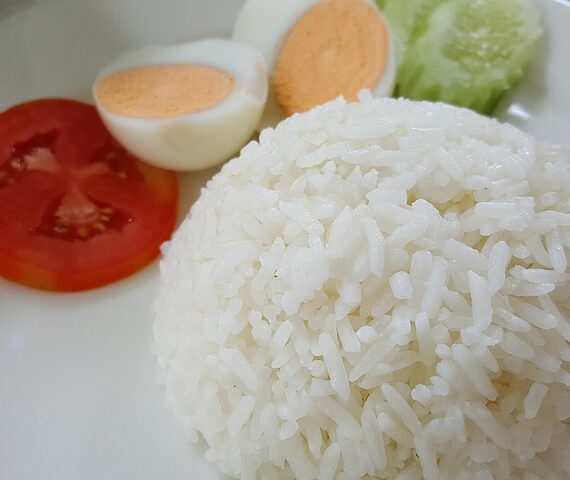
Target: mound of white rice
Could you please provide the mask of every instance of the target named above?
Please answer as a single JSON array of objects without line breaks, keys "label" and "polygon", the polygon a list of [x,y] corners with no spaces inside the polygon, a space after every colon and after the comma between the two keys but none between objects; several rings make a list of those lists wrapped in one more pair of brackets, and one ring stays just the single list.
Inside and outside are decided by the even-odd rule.
[{"label": "mound of white rice", "polygon": [[560,480],[570,478],[570,276],[567,259],[570,242],[570,161],[554,149],[543,147],[515,128],[455,107],[398,100],[373,100],[363,93],[358,104],[337,100],[262,132],[259,143],[248,144],[209,184],[165,252],[154,336],[170,404],[193,441],[202,436],[209,445],[205,455],[225,473],[243,479],[348,479],[373,478],[405,480]]}]

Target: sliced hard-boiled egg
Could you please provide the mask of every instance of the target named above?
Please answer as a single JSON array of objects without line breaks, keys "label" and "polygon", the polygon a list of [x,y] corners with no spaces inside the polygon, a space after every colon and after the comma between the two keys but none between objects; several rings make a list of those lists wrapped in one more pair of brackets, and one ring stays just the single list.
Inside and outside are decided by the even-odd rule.
[{"label": "sliced hard-boiled egg", "polygon": [[342,95],[349,101],[354,100],[361,89],[369,89],[374,96],[386,96],[392,94],[396,72],[396,62],[387,24],[373,0],[248,0],[239,14],[235,24],[233,36],[234,40],[250,44],[263,52],[270,74],[270,93],[262,124],[267,125],[274,124],[285,116],[304,111]]},{"label": "sliced hard-boiled egg", "polygon": [[209,167],[224,161],[236,153],[251,138],[259,123],[267,97],[267,76],[264,58],[257,50],[248,45],[226,39],[210,39],[201,41],[171,46],[151,47],[124,55],[106,67],[99,75],[93,86],[93,94],[97,108],[105,124],[120,143],[135,155],[153,165],[174,170],[195,170]]}]

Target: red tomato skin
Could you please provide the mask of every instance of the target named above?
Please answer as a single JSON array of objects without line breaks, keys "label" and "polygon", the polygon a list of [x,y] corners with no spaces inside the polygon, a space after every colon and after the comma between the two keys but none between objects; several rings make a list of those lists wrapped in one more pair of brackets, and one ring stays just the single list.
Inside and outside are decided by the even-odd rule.
[{"label": "red tomato skin", "polygon": [[[175,226],[178,208],[178,185],[175,173],[150,166],[123,152],[114,142],[92,106],[71,100],[61,99],[40,99],[15,106],[0,114],[0,170],[13,153],[14,147],[42,132],[57,131],[58,135],[54,150],[58,164],[63,166],[64,173],[56,172],[34,171],[18,179],[14,185],[0,185],[0,276],[17,283],[39,289],[70,292],[97,288],[127,277],[151,263],[160,253],[160,245],[170,237]],[[68,192],[70,183],[78,185],[80,190],[97,206],[110,204],[118,210],[127,212],[130,219],[114,229],[112,225],[100,235],[91,228],[88,239],[74,238],[68,240],[36,233],[46,218],[46,204]],[[93,158],[98,149],[104,147],[119,158],[119,166],[126,166],[127,175],[105,165],[103,173],[83,174],[93,168]]]}]

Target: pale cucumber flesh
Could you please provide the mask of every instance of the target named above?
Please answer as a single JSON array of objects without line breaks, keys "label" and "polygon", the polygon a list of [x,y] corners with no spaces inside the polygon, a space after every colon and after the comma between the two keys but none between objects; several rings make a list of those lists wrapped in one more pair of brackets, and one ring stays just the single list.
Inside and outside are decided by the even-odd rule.
[{"label": "pale cucumber flesh", "polygon": [[528,0],[383,0],[384,11],[400,53],[397,87],[398,95],[420,100],[442,101],[474,109],[483,113],[491,113],[504,94],[519,82],[524,74],[524,69],[532,58],[533,49],[540,35],[539,16]]}]

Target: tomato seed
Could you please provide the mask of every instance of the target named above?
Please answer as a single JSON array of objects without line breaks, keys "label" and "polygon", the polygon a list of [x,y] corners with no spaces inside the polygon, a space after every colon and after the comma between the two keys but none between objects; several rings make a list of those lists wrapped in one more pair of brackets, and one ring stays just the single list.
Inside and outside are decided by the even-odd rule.
[{"label": "tomato seed", "polygon": [[10,163],[10,165],[13,170],[20,171],[20,172],[24,170],[25,166],[25,162],[20,158],[14,158]]}]

